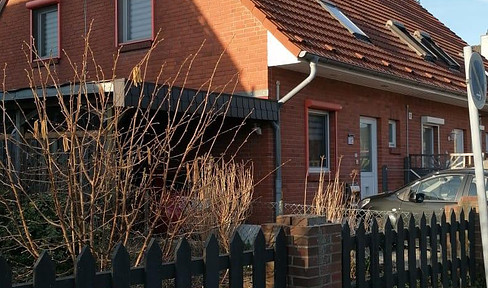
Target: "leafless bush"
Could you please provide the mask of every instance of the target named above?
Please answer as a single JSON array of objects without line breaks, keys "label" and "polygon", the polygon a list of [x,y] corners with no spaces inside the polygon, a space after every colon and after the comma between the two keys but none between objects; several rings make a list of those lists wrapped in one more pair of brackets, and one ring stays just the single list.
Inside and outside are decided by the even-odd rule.
[{"label": "leafless bush", "polygon": [[[342,157],[340,157],[335,175],[333,179],[329,178],[326,178],[326,172],[321,169],[317,190],[312,201],[311,209],[311,213],[317,215],[324,215],[327,219],[329,221],[336,223],[342,223],[345,221],[357,221],[358,217],[354,206],[356,202],[354,195],[347,195],[344,182],[340,180],[340,173]],[[352,182],[354,182],[356,176],[357,176],[355,172],[351,173]]]},{"label": "leafless bush", "polygon": [[[145,91],[146,73],[153,52],[161,41],[158,36],[146,54],[133,68],[127,85],[140,87],[138,102],[132,107],[116,105],[115,93],[103,88],[112,85],[116,79],[115,72],[109,78],[97,63],[91,49],[88,33],[82,58],[78,64],[66,54],[74,74],[69,85],[60,85],[54,62],[38,61],[39,67],[32,68],[30,62],[26,73],[33,96],[32,107],[16,105],[16,116],[5,99],[1,103],[3,119],[1,135],[4,157],[0,165],[2,189],[0,193],[1,208],[4,213],[1,223],[2,238],[35,258],[45,249],[52,251],[63,248],[73,262],[83,246],[89,246],[102,269],[110,263],[110,252],[116,243],[121,242],[135,255],[135,263],[139,263],[151,237],[158,235],[165,255],[169,256],[178,237],[215,231],[223,241],[228,241],[229,236],[248,214],[253,188],[252,165],[235,164],[233,155],[219,154],[218,158],[211,157],[216,141],[224,135],[232,142],[244,122],[228,127],[223,124],[230,101],[222,105],[217,105],[220,94],[213,98],[207,93],[201,102],[193,98],[187,106],[171,97],[171,90],[176,80],[185,83],[197,53],[185,59],[178,74],[164,81],[164,63],[155,79],[150,79],[155,85],[153,91]],[[212,92],[213,74],[200,89]],[[56,97],[46,97],[49,89],[55,89]],[[236,84],[234,76],[222,90]],[[8,70],[5,66],[2,89],[6,92],[5,76]],[[112,71],[116,71],[118,55],[114,55],[114,62]],[[98,84],[99,91],[89,91],[93,84]],[[29,60],[32,47],[27,47],[26,55]],[[163,85],[169,88],[167,93],[161,93]],[[44,231],[52,231],[52,236],[46,236]],[[67,86],[70,93],[62,93]]]}]

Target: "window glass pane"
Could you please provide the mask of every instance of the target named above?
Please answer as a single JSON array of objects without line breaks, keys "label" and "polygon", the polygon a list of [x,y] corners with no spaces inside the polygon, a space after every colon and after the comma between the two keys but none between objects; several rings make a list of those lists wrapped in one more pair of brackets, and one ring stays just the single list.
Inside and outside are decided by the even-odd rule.
[{"label": "window glass pane", "polygon": [[[328,168],[328,114],[309,114],[308,127],[309,131],[309,166],[315,168]],[[324,159],[322,164],[322,156]]]},{"label": "window glass pane", "polygon": [[151,38],[152,32],[152,0],[119,0],[119,39],[121,42],[125,42],[137,40],[147,39]]},{"label": "window glass pane", "polygon": [[361,172],[372,172],[372,141],[371,137],[372,133],[372,125],[365,123],[360,123],[360,158]]},{"label": "window glass pane", "polygon": [[416,193],[420,193],[424,194],[424,200],[452,201],[456,201],[456,197],[464,176],[460,175],[444,175],[429,179],[421,183]]},{"label": "window glass pane", "polygon": [[33,20],[34,27],[33,31],[34,33],[35,45],[37,52],[41,58],[58,56],[58,16],[57,5],[52,7],[48,7],[43,9],[35,10],[33,14],[34,19]]},{"label": "window glass pane", "polygon": [[389,147],[393,148],[396,147],[396,122],[392,120],[390,120],[389,123]]},{"label": "window glass pane", "polygon": [[[477,196],[477,194],[476,179],[474,175],[473,177],[470,186],[470,187],[469,191],[468,196]],[[485,189],[487,197],[488,199],[488,178],[485,178]]]},{"label": "window glass pane", "polygon": [[488,153],[488,133],[485,133],[485,153]]},{"label": "window glass pane", "polygon": [[347,29],[352,33],[363,37],[363,39],[369,39],[369,37],[353,22],[340,10],[334,5],[333,4],[326,1],[321,1],[323,7],[334,17]]}]

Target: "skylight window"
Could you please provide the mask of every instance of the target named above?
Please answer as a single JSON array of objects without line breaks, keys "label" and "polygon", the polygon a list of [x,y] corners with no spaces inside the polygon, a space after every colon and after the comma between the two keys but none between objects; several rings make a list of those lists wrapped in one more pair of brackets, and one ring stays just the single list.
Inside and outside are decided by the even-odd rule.
[{"label": "skylight window", "polygon": [[428,61],[433,61],[437,59],[436,55],[432,54],[432,52],[420,42],[418,41],[410,34],[402,23],[392,20],[387,20],[386,26],[395,34],[406,44],[421,57]]},{"label": "skylight window", "polygon": [[368,36],[353,22],[334,4],[326,0],[319,0],[319,2],[324,9],[325,9],[337,20],[352,34],[357,38],[365,41],[370,42],[370,40]]},{"label": "skylight window", "polygon": [[443,60],[451,69],[459,70],[460,66],[456,61],[441,48],[435,43],[428,33],[421,31],[418,30],[414,32],[414,36],[426,47],[439,58]]}]

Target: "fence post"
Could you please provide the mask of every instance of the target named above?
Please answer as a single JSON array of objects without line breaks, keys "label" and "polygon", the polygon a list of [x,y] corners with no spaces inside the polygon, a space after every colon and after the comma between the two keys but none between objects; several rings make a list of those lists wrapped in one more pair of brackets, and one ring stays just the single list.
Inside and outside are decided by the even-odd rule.
[{"label": "fence post", "polygon": [[277,224],[263,225],[263,230],[267,239],[271,231],[277,231],[276,226],[283,226],[287,237],[288,263],[288,268],[287,287],[342,287],[342,260],[341,237],[341,224],[335,224],[327,223],[326,218],[322,216],[304,215],[286,215],[277,217]]}]

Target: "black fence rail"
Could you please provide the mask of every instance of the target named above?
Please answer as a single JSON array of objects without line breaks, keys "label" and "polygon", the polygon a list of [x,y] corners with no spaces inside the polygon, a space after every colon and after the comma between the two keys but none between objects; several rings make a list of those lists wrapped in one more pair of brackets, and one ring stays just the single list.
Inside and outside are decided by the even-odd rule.
[{"label": "black fence rail", "polygon": [[229,254],[219,254],[219,243],[213,235],[207,240],[203,257],[192,260],[190,245],[186,239],[182,239],[177,245],[174,262],[162,263],[162,253],[158,244],[153,239],[146,251],[143,266],[130,268],[129,254],[123,245],[119,244],[115,247],[112,258],[112,269],[108,271],[97,272],[95,260],[89,249],[85,247],[77,258],[73,275],[56,279],[54,263],[47,252],[43,252],[35,264],[32,282],[16,284],[12,285],[12,272],[6,261],[0,257],[0,288],[94,288],[98,287],[109,288],[128,288],[132,285],[143,285],[148,288],[161,288],[164,280],[174,280],[174,287],[188,288],[192,286],[192,276],[203,275],[203,287],[219,287],[220,279],[220,272],[228,269],[229,274],[228,287],[243,287],[244,277],[244,266],[252,266],[252,281],[253,287],[266,287],[266,263],[274,261],[274,287],[286,287],[287,255],[286,238],[282,228],[274,239],[274,247],[266,248],[265,239],[261,230],[254,241],[253,250],[244,251],[244,244],[237,232],[231,242]]},{"label": "black fence rail", "polygon": [[352,237],[350,227],[346,222],[342,229],[342,261],[343,287],[431,287],[468,287],[468,280],[472,286],[475,280],[475,231],[474,220],[475,214],[472,210],[467,221],[462,211],[457,220],[454,212],[451,213],[450,222],[446,222],[446,213],[442,214],[439,222],[435,214],[433,214],[428,224],[425,215],[421,216],[420,225],[416,225],[415,217],[411,216],[405,228],[403,218],[398,218],[396,230],[392,226],[388,219],[385,224],[384,232],[379,232],[377,221],[373,220],[372,228],[370,233],[366,233],[364,225],[360,225]]},{"label": "black fence rail", "polygon": [[405,158],[404,163],[404,180],[405,184],[409,183],[414,180],[433,172],[446,169],[450,167],[450,154],[411,154]]}]

